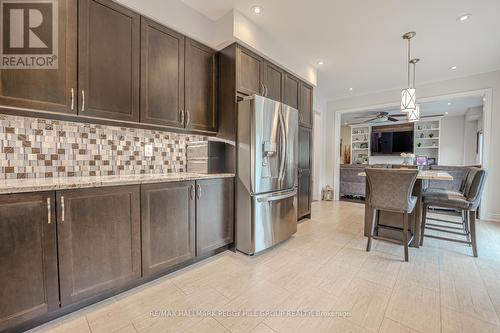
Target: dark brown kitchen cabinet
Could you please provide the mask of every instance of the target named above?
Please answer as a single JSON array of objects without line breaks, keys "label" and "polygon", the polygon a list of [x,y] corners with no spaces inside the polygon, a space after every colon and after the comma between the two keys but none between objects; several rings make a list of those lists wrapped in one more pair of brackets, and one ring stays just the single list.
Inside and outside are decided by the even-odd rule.
[{"label": "dark brown kitchen cabinet", "polygon": [[264,66],[264,78],[263,82],[264,88],[264,96],[273,100],[281,102],[283,101],[284,83],[284,71],[277,66],[269,62],[265,61]]},{"label": "dark brown kitchen cabinet", "polygon": [[0,300],[0,331],[43,315],[59,307],[57,264],[56,230],[54,192],[40,192],[38,193],[4,195],[0,196],[0,265],[1,269],[0,280],[1,295]]},{"label": "dark brown kitchen cabinet", "polygon": [[184,36],[153,21],[143,17],[141,21],[141,122],[169,126],[184,127],[184,76],[185,64],[184,55],[185,49],[184,45],[185,41]]},{"label": "dark brown kitchen cabinet", "polygon": [[213,132],[217,132],[216,93],[217,84],[216,75],[216,51],[191,39],[186,39],[185,46],[185,61],[186,65],[185,74],[185,98],[186,128]]},{"label": "dark brown kitchen cabinet", "polygon": [[299,140],[298,169],[311,169],[311,140],[312,138],[311,129],[305,127],[299,126],[299,135],[298,142]]},{"label": "dark brown kitchen cabinet", "polygon": [[310,128],[299,126],[299,141],[298,174],[298,218],[300,219],[310,214],[311,201],[312,197],[311,189],[312,155],[311,157],[312,137],[312,132]]},{"label": "dark brown kitchen cabinet", "polygon": [[283,102],[288,105],[298,110],[300,103],[299,98],[299,94],[300,80],[294,76],[288,73],[285,73],[284,80],[284,97]]},{"label": "dark brown kitchen cabinet", "polygon": [[300,170],[298,177],[298,192],[297,196],[298,200],[298,207],[297,209],[298,219],[309,217],[311,212],[311,170]]},{"label": "dark brown kitchen cabinet", "polygon": [[263,80],[264,59],[250,51],[238,46],[236,50],[237,86],[237,91],[246,95],[251,95],[255,94],[260,95],[264,95]]},{"label": "dark brown kitchen cabinet", "polygon": [[185,182],[178,182],[142,185],[141,194],[142,238],[142,253],[143,259],[142,264],[144,276],[150,276],[165,271],[174,266],[195,257],[195,182],[190,180]]},{"label": "dark brown kitchen cabinet", "polygon": [[197,194],[196,209],[197,213],[196,224],[196,232],[197,236],[196,247],[196,252],[197,256],[203,255],[208,253],[223,246],[233,243],[234,209],[234,183],[233,178],[221,178],[215,179],[201,180],[197,181]]},{"label": "dark brown kitchen cabinet", "polygon": [[129,121],[139,121],[139,80],[140,42],[140,15],[109,0],[79,0],[78,39],[78,71],[79,103],[78,107],[80,115],[116,120]]},{"label": "dark brown kitchen cabinet", "polygon": [[58,245],[61,306],[65,306],[116,288],[122,287],[141,277],[140,211],[140,192],[138,184],[130,186],[107,187],[58,191],[56,195],[57,199]]},{"label": "dark brown kitchen cabinet", "polygon": [[65,113],[76,113],[77,74],[77,0],[58,1],[58,56],[58,69],[0,69],[0,105],[10,107]]},{"label": "dark brown kitchen cabinet", "polygon": [[313,87],[303,82],[301,82],[300,87],[300,98],[299,117],[300,125],[310,127],[312,127],[313,121]]}]

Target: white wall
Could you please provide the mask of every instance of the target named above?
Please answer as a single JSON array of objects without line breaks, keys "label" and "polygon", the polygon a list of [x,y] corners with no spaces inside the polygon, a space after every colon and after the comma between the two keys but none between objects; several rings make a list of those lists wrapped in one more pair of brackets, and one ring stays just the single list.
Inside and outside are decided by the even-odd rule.
[{"label": "white wall", "polygon": [[[500,197],[500,162],[500,150],[497,145],[500,140],[500,71],[496,71],[463,78],[421,85],[417,85],[417,98],[427,98],[492,88],[491,110],[492,109],[491,119],[485,119],[485,133],[489,131],[487,124],[491,123],[491,133],[487,133],[490,141],[490,150],[485,152],[489,161],[490,168],[483,199],[483,218],[500,221],[500,205],[494,203],[496,199]],[[325,182],[333,183],[334,177],[334,164],[335,158],[333,142],[336,135],[335,130],[335,121],[340,120],[340,116],[335,116],[336,112],[344,110],[353,110],[382,105],[399,104],[400,93],[398,89],[378,93],[336,100],[328,102],[327,120],[332,122],[323,126],[329,129],[330,136],[324,140],[331,143],[329,149],[325,149],[325,159],[324,163],[325,173]]]},{"label": "white wall", "polygon": [[444,165],[464,165],[464,141],[465,119],[464,115],[460,116],[444,117],[441,121],[441,129],[439,134],[440,138],[440,159],[439,164]]}]

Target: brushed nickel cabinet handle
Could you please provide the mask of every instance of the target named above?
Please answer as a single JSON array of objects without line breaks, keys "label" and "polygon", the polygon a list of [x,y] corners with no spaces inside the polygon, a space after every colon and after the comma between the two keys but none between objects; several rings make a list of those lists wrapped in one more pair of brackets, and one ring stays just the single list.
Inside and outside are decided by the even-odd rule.
[{"label": "brushed nickel cabinet handle", "polygon": [[51,202],[50,198],[47,198],[47,210],[48,224],[51,224]]},{"label": "brushed nickel cabinet handle", "polygon": [[265,95],[267,98],[268,94],[268,89],[267,85],[264,85],[265,89]]},{"label": "brushed nickel cabinet handle", "polygon": [[183,124],[184,124],[185,113],[183,109],[181,109],[180,112],[180,123]]},{"label": "brushed nickel cabinet handle", "polygon": [[197,191],[196,195],[198,200],[200,199],[201,195],[201,185],[198,184],[197,187]]},{"label": "brushed nickel cabinet handle", "polygon": [[64,196],[61,196],[61,222],[64,222],[65,220],[65,207]]},{"label": "brushed nickel cabinet handle", "polygon": [[186,122],[185,126],[188,127],[190,123],[190,113],[189,111],[185,111],[186,115],[185,114],[186,118]]},{"label": "brushed nickel cabinet handle", "polygon": [[265,96],[265,88],[263,83],[260,83],[261,89],[260,93],[261,93],[262,96]]},{"label": "brushed nickel cabinet handle", "polygon": [[85,91],[83,90],[81,91],[82,97],[82,105],[81,110],[82,112],[85,111]]},{"label": "brushed nickel cabinet handle", "polygon": [[72,112],[74,110],[75,96],[75,92],[74,88],[71,88],[71,108]]},{"label": "brushed nickel cabinet handle", "polygon": [[195,186],[193,185],[191,185],[190,190],[190,199],[193,200],[194,200],[195,196]]}]

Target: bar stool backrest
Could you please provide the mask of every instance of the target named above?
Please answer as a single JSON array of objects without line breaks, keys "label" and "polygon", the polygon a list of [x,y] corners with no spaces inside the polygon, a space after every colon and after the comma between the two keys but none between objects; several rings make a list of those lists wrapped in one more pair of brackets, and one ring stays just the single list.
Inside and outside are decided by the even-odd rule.
[{"label": "bar stool backrest", "polygon": [[473,178],[470,185],[466,190],[464,194],[468,201],[470,202],[472,211],[475,211],[478,207],[480,203],[483,190],[487,175],[486,171],[483,169],[476,169]]},{"label": "bar stool backrest", "polygon": [[398,212],[404,213],[408,210],[411,204],[410,200],[412,191],[418,174],[418,170],[404,170],[384,169],[366,168],[366,173],[370,188],[370,197],[368,198],[371,208],[379,210]]}]

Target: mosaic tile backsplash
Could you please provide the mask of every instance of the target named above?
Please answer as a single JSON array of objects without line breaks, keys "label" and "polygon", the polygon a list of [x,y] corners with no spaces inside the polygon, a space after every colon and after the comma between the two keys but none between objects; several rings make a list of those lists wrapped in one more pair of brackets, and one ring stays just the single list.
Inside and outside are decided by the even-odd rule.
[{"label": "mosaic tile backsplash", "polygon": [[[207,137],[168,132],[90,124],[4,115],[0,115],[0,179],[91,176],[186,172],[186,144],[190,141],[205,141]],[[150,158],[145,155],[145,147],[149,143],[153,148],[153,154]]]}]

